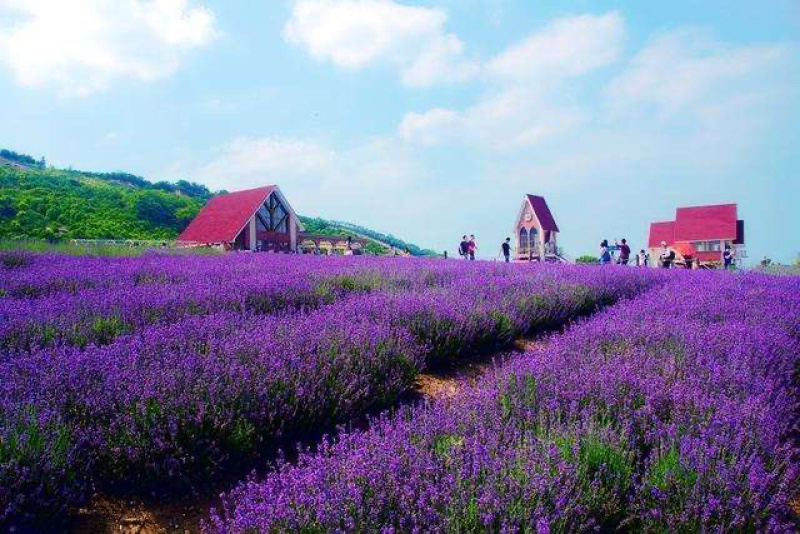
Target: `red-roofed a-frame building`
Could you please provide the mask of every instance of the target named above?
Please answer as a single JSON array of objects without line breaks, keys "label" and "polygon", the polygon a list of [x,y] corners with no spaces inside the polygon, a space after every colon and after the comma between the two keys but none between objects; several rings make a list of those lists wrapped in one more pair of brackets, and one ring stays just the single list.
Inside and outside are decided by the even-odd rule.
[{"label": "red-roofed a-frame building", "polygon": [[[722,264],[722,255],[726,246],[730,247],[735,258],[739,259],[745,256],[744,241],[744,220],[738,219],[737,204],[720,204],[677,208],[675,221],[655,222],[651,224],[648,243],[651,258],[658,258],[661,253],[663,242],[674,249],[679,257],[690,257],[696,262],[707,264]],[[654,267],[658,263],[653,261]]]},{"label": "red-roofed a-frame building", "polygon": [[542,196],[527,194],[523,199],[514,228],[516,245],[516,259],[520,261],[527,261],[534,260],[543,261],[548,260],[559,261],[557,243],[558,227],[546,201]]},{"label": "red-roofed a-frame building", "polygon": [[304,229],[298,217],[276,184],[259,188],[217,195],[211,199],[179,237],[178,242],[209,245],[219,245],[228,250],[259,250],[281,252],[297,251],[298,233]]}]

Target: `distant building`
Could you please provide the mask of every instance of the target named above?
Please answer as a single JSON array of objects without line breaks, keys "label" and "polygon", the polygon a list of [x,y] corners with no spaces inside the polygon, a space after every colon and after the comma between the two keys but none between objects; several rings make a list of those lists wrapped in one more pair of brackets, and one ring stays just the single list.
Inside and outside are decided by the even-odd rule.
[{"label": "distant building", "polygon": [[178,241],[187,244],[220,246],[226,250],[247,250],[269,252],[295,252],[319,254],[361,254],[364,250],[366,240],[350,236],[307,234],[303,232],[304,228],[298,217],[276,184],[259,188],[218,195],[211,199],[179,237]]},{"label": "distant building", "polygon": [[559,229],[545,199],[540,196],[528,194],[524,198],[518,214],[515,227],[516,252],[515,259],[519,261],[543,261],[547,260],[558,261],[557,237]]},{"label": "distant building", "polygon": [[297,250],[297,237],[303,226],[276,184],[264,187],[219,195],[212,198],[189,225],[181,234],[178,240],[182,242],[222,245],[225,249],[242,250],[264,250],[289,252]]},{"label": "distant building", "polygon": [[727,244],[734,251],[734,257],[738,260],[746,256],[744,245],[744,221],[738,219],[736,204],[713,205],[677,208],[675,221],[657,222],[651,224],[648,243],[653,265],[657,265],[661,249],[661,243],[665,242],[676,251],[679,260],[691,257],[696,263],[716,265],[722,263],[722,255]]}]

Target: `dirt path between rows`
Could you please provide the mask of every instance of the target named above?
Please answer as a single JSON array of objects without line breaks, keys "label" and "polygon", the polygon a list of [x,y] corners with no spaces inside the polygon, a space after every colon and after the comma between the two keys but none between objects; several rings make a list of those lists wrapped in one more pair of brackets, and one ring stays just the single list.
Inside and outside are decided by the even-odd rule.
[{"label": "dirt path between rows", "polygon": [[[79,510],[76,516],[70,519],[65,531],[75,533],[120,534],[138,534],[195,533],[200,531],[201,522],[207,519],[209,510],[221,504],[218,496],[200,495],[180,497],[162,501],[146,499],[123,499],[96,494],[86,507]],[[407,402],[451,399],[457,397],[463,388],[474,385],[496,366],[525,351],[544,346],[546,339],[542,337],[521,339],[515,342],[513,350],[497,353],[481,354],[459,359],[437,370],[424,372],[419,375]]]},{"label": "dirt path between rows", "polygon": [[447,367],[435,371],[423,372],[417,377],[414,390],[419,398],[429,400],[451,399],[457,396],[464,387],[473,386],[496,366],[508,361],[514,353],[540,348],[547,342],[542,339],[521,339],[514,342],[515,352],[477,356],[460,360]]}]

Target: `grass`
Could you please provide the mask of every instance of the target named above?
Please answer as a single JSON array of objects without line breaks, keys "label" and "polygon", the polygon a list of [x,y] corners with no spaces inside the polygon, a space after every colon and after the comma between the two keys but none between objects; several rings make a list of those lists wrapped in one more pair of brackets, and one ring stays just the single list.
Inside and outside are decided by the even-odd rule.
[{"label": "grass", "polygon": [[74,255],[109,256],[138,256],[146,252],[155,251],[172,254],[220,254],[219,250],[211,248],[202,247],[183,249],[177,249],[153,245],[122,245],[63,242],[50,242],[42,240],[24,240],[2,239],[0,243],[0,252],[35,252],[39,253],[52,252]]}]

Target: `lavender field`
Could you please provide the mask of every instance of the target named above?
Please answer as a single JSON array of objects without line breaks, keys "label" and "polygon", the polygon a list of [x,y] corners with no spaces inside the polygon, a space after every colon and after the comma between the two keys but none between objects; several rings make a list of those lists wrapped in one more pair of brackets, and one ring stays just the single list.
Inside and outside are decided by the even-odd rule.
[{"label": "lavender field", "polygon": [[[646,269],[523,265],[365,257],[329,257],[238,254],[219,256],[144,255],[136,258],[88,257],[7,252],[0,256],[0,525],[43,530],[87,503],[93,493],[176,495],[233,472],[260,472],[230,489],[203,525],[210,532],[447,531],[566,531],[608,529],[663,531],[780,531],[797,527],[790,505],[798,486],[796,435],[798,361],[800,357],[800,278],[752,274],[664,272]],[[506,352],[516,338],[551,332],[535,349],[511,355],[489,375],[450,400],[403,403],[419,375],[476,355]],[[279,447],[297,440],[314,446],[292,461],[268,462]],[[333,434],[338,425],[371,416],[369,428]]]}]

